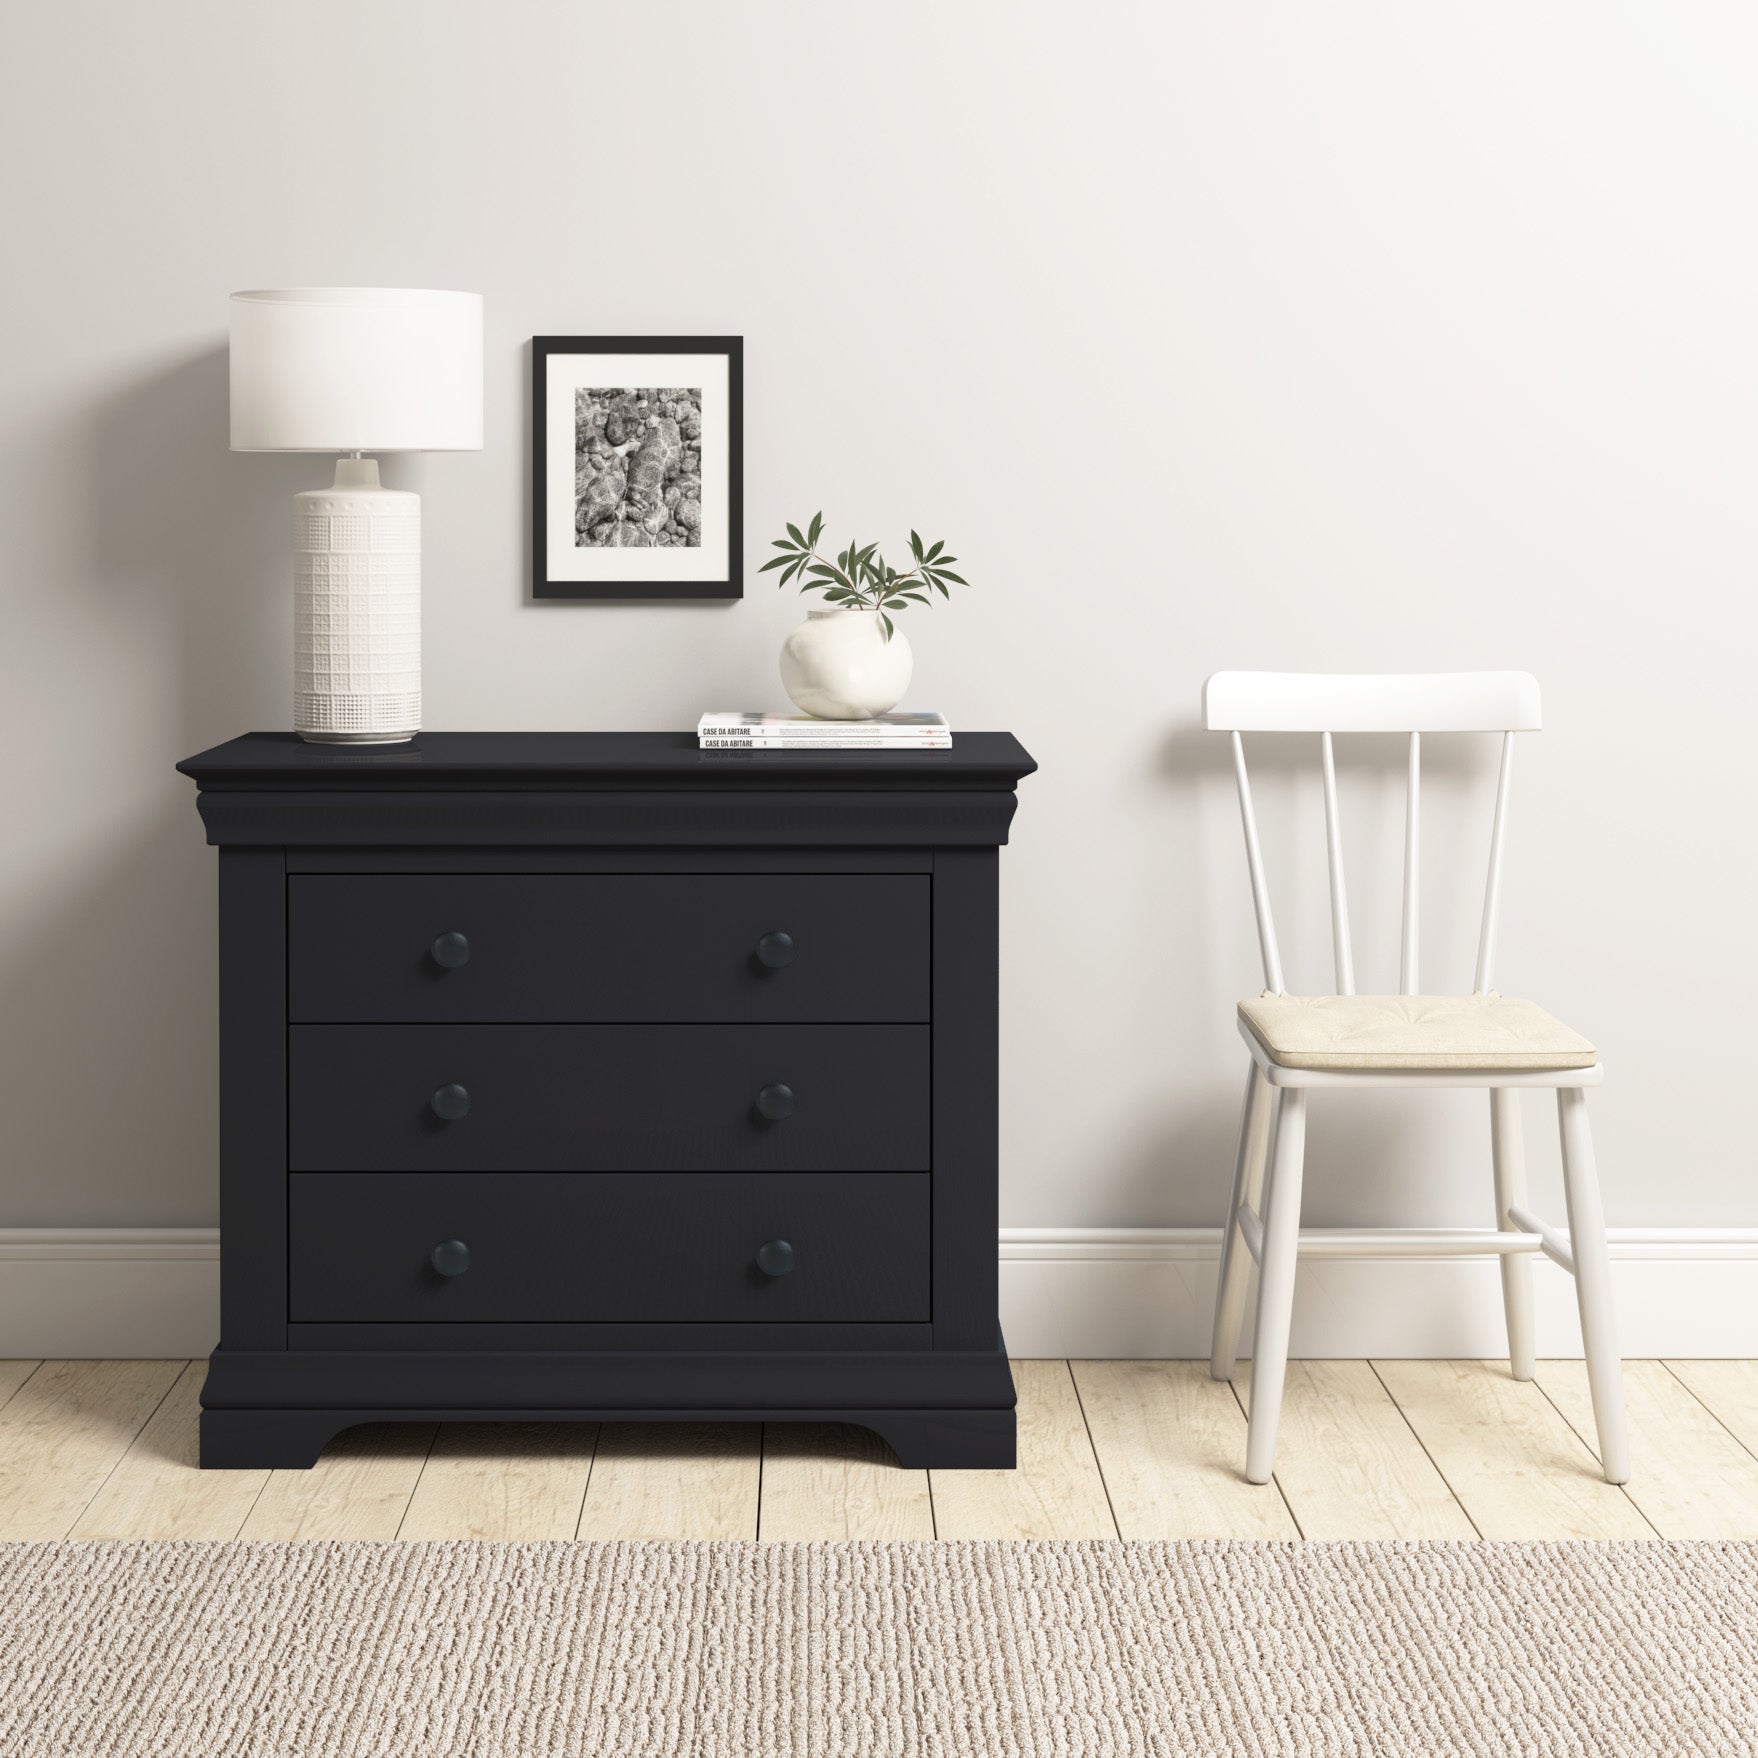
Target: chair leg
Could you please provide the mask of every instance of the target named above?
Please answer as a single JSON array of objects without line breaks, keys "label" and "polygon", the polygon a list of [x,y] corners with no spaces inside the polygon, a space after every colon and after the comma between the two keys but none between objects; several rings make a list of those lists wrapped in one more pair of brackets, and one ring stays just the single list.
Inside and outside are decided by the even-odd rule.
[{"label": "chair leg", "polygon": [[1224,1233],[1211,1345],[1210,1371],[1213,1379],[1230,1381],[1234,1376],[1252,1262],[1237,1221],[1241,1204],[1257,1209],[1262,1192],[1272,1091],[1254,1059],[1249,1064],[1227,1220]]},{"label": "chair leg", "polygon": [[1272,1129],[1257,1302],[1249,1410],[1246,1474],[1248,1481],[1261,1485],[1271,1478],[1287,1359],[1296,1271],[1304,1154],[1306,1093],[1300,1088],[1284,1088],[1278,1095]]},{"label": "chair leg", "polygon": [[[1503,1231],[1519,1231],[1509,1214],[1510,1207],[1526,1204],[1523,1140],[1517,1088],[1492,1088],[1489,1092],[1495,1201],[1498,1227]],[[1528,1253],[1505,1252],[1499,1257],[1511,1373],[1514,1380],[1529,1381],[1535,1376],[1535,1355],[1531,1261]]]},{"label": "chair leg", "polygon": [[1557,1092],[1567,1218],[1586,1362],[1604,1475],[1611,1484],[1627,1482],[1630,1474],[1626,1420],[1603,1214],[1583,1088],[1559,1088]]}]

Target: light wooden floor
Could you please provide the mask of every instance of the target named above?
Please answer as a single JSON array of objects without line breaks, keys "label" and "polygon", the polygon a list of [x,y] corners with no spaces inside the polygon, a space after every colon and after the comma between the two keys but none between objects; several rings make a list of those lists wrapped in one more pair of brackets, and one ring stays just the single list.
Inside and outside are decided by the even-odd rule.
[{"label": "light wooden floor", "polygon": [[1595,1465],[1586,1379],[1580,1362],[1543,1362],[1535,1383],[1516,1383],[1499,1362],[1349,1361],[1290,1364],[1276,1483],[1257,1489],[1242,1482],[1245,1388],[1212,1383],[1200,1362],[1018,1361],[1020,1468],[1015,1472],[905,1472],[865,1432],[824,1426],[589,1425],[385,1426],[349,1431],[311,1472],[194,1470],[201,1363],[142,1361],[0,1361],[0,1539],[890,1539],[1232,1537],[1271,1539],[1758,1537],[1758,1362],[1630,1362],[1625,1369],[1636,1470],[1628,1488],[1606,1486]]}]

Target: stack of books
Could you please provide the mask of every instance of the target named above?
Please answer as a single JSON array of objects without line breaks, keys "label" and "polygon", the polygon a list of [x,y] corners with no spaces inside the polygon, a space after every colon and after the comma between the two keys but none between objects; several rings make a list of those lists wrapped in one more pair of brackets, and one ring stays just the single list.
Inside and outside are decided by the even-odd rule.
[{"label": "stack of books", "polygon": [[951,748],[952,736],[944,716],[937,713],[890,713],[863,721],[833,721],[795,714],[724,711],[704,714],[698,724],[698,742],[701,749],[792,750],[923,750]]}]

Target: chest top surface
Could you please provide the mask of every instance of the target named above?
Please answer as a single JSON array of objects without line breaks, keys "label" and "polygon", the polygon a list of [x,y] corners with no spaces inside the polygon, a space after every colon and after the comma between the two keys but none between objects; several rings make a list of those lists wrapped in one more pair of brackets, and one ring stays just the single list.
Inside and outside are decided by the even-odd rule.
[{"label": "chest top surface", "polygon": [[692,732],[424,732],[408,744],[361,747],[316,746],[284,732],[251,732],[186,759],[176,766],[203,789],[408,791],[513,788],[600,790],[854,790],[876,789],[1009,791],[1037,766],[1011,733],[960,733],[949,750],[764,751],[700,750]]},{"label": "chest top surface", "polygon": [[429,732],[404,745],[342,748],[308,744],[289,733],[254,732],[189,758],[176,767],[196,782],[209,842],[221,846],[341,847],[882,846],[996,846],[1006,842],[1018,781],[1037,767],[1009,732],[960,733],[949,750],[703,751],[690,732]]}]

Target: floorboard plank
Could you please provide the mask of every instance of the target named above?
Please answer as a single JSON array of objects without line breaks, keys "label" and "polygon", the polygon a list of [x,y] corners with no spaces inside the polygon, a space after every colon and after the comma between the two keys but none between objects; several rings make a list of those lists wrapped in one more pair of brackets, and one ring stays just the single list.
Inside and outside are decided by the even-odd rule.
[{"label": "floorboard plank", "polygon": [[1758,1360],[1668,1360],[1665,1365],[1751,1453],[1758,1456]]},{"label": "floorboard plank", "polygon": [[452,1540],[531,1541],[572,1538],[592,1464],[597,1425],[589,1423],[448,1423],[441,1426],[424,1464],[397,1536],[405,1540]]},{"label": "floorboard plank", "polygon": [[935,1534],[927,1472],[900,1468],[890,1448],[868,1429],[839,1424],[771,1423],[764,1425],[758,1537],[767,1541],[864,1540],[931,1540]]},{"label": "floorboard plank", "polygon": [[384,1425],[345,1433],[311,1472],[198,1472],[195,1462],[201,1363],[118,1361],[0,1362],[0,1538],[492,1539],[601,1538],[875,1539],[1202,1536],[1344,1538],[1468,1537],[1472,1519],[1485,1538],[1758,1537],[1758,1362],[1691,1361],[1626,1365],[1637,1472],[1628,1494],[1603,1483],[1593,1458],[1590,1404],[1579,1362],[1542,1363],[1539,1384],[1514,1383],[1498,1362],[1291,1363],[1274,1489],[1242,1483],[1244,1414],[1199,1363],[1018,1361],[1020,1466],[1017,1472],[904,1472],[869,1431],[826,1425],[480,1425]]},{"label": "floorboard plank", "polygon": [[129,1448],[186,1364],[180,1361],[73,1361],[46,1361],[0,1410],[0,1540],[62,1539]]},{"label": "floorboard plank", "polygon": [[937,1533],[941,1539],[1058,1539],[1115,1538],[1117,1532],[1067,1361],[1022,1359],[1011,1364],[1018,1393],[1018,1468],[1014,1471],[952,1470],[930,1472]]},{"label": "floorboard plank", "polygon": [[397,1537],[437,1432],[434,1425],[397,1423],[365,1425],[346,1431],[333,1442],[311,1470],[274,1470],[238,1535],[251,1541],[327,1540],[332,1541],[389,1541]]},{"label": "floorboard plank", "polygon": [[1474,1361],[1388,1360],[1373,1363],[1381,1379],[1483,1538],[1495,1540],[1653,1538],[1656,1533],[1621,1489],[1605,1482],[1593,1456],[1535,1383],[1513,1381],[1505,1363]]},{"label": "floorboard plank", "polygon": [[1126,1539],[1171,1538],[1293,1539],[1301,1534],[1275,1486],[1251,1486],[1242,1475],[1246,1426],[1230,1385],[1210,1378],[1206,1362],[1082,1360],[1070,1364],[1119,1534]]},{"label": "floorboard plank", "polygon": [[666,1422],[605,1424],[578,1523],[578,1536],[584,1539],[749,1540],[757,1538],[762,1434],[758,1424]]},{"label": "floorboard plank", "polygon": [[[1681,1380],[1658,1361],[1627,1361],[1623,1375],[1632,1451],[1632,1475],[1625,1492],[1662,1536],[1669,1539],[1758,1539],[1758,1461]],[[1598,1451],[1585,1364],[1577,1359],[1538,1362],[1537,1381],[1591,1451]]]},{"label": "floorboard plank", "polygon": [[198,1465],[199,1398],[208,1366],[205,1360],[189,1362],[68,1535],[79,1540],[174,1540],[225,1541],[235,1538],[269,1478],[268,1470],[199,1470]]},{"label": "floorboard plank", "polygon": [[0,1360],[0,1407],[3,1407],[41,1365],[40,1361],[30,1360]]},{"label": "floorboard plank", "polygon": [[[1478,1535],[1470,1519],[1368,1362],[1362,1361],[1291,1361],[1288,1366],[1275,1460],[1275,1479],[1305,1537],[1314,1540],[1472,1539]],[[1240,1364],[1238,1387],[1241,1412],[1249,1408],[1249,1365]]]}]

